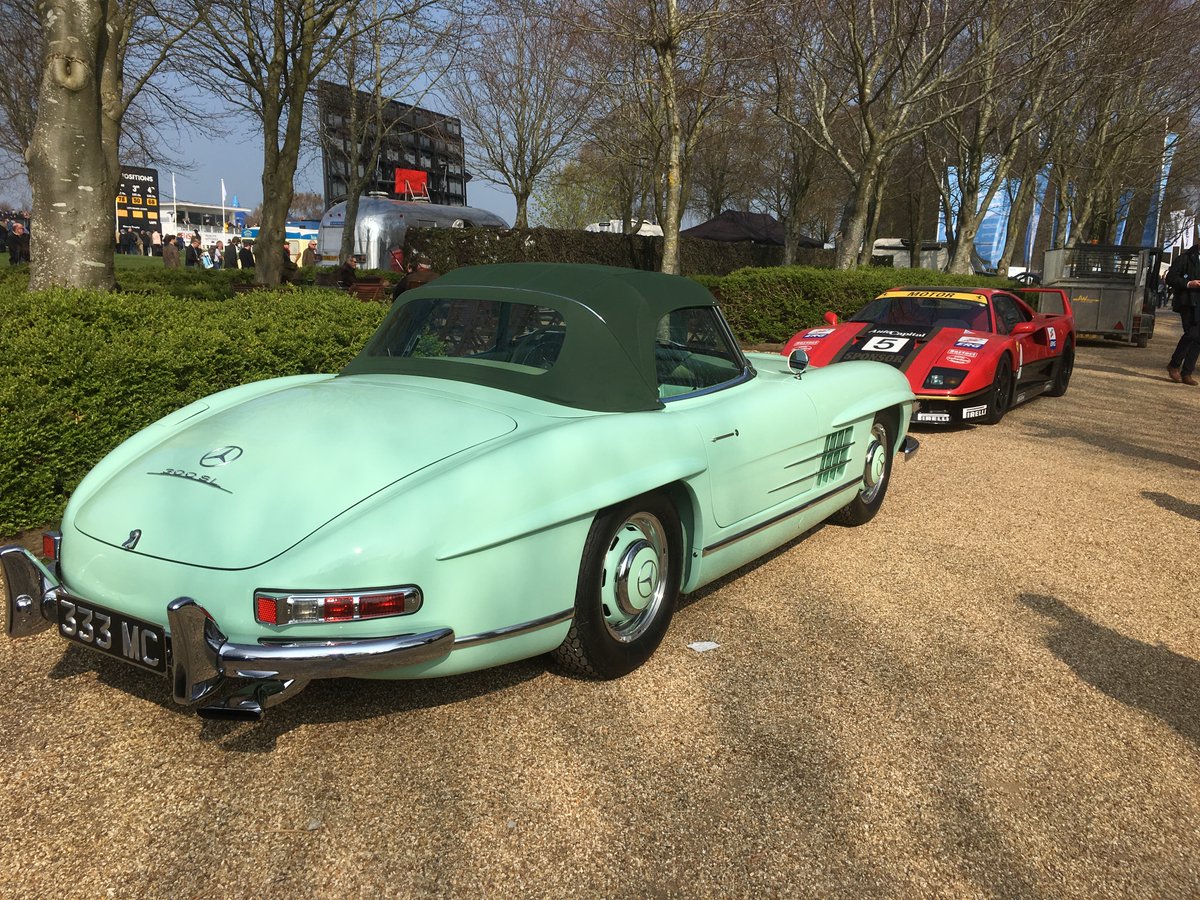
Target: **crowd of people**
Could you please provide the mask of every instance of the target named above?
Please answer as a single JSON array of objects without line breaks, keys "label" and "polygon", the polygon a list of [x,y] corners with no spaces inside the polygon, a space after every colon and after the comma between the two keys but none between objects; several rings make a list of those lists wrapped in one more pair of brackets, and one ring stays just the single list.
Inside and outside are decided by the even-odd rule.
[{"label": "crowd of people", "polygon": [[[227,241],[218,240],[205,246],[199,233],[195,232],[189,236],[185,234],[168,234],[161,239],[161,250],[155,250],[155,255],[161,255],[166,268],[237,269],[252,269],[256,267],[258,249],[253,240],[245,240],[235,235]],[[292,280],[300,268],[316,266],[316,241],[310,241],[297,260],[293,256],[290,242],[284,241],[282,248],[282,268],[284,281]]]}]

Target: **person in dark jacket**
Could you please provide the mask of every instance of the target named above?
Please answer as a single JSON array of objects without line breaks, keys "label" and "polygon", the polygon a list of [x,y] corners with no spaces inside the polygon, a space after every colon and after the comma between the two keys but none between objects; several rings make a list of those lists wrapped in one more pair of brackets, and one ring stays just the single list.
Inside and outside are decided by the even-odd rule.
[{"label": "person in dark jacket", "polygon": [[193,236],[190,243],[186,249],[184,264],[188,267],[202,266],[202,256],[203,252],[199,236]]},{"label": "person in dark jacket", "polygon": [[249,269],[255,267],[255,261],[251,243],[249,242],[243,242],[240,247],[238,256],[241,269]]},{"label": "person in dark jacket", "polygon": [[335,276],[336,282],[339,287],[349,287],[356,283],[357,279],[357,256],[351,255],[337,268]]},{"label": "person in dark jacket", "polygon": [[1195,244],[1172,262],[1165,280],[1174,290],[1174,307],[1180,314],[1183,333],[1178,344],[1167,365],[1168,375],[1171,381],[1194,386],[1200,385],[1194,375],[1200,350],[1200,244]]},{"label": "person in dark jacket", "polygon": [[30,261],[30,237],[22,223],[17,222],[13,224],[11,233],[7,236],[7,247],[10,259],[10,264],[15,265],[21,263],[26,263]]}]

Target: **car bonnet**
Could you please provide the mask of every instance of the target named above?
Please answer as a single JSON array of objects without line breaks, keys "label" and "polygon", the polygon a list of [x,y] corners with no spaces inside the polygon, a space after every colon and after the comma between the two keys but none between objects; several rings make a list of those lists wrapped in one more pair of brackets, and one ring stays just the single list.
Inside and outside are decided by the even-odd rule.
[{"label": "car bonnet", "polygon": [[306,383],[253,399],[212,415],[185,422],[156,445],[136,457],[92,493],[74,517],[73,527],[98,540],[126,551],[183,563],[219,569],[247,569],[277,556],[373,494],[448,457],[515,430],[516,420],[500,412],[410,385],[349,378]]}]

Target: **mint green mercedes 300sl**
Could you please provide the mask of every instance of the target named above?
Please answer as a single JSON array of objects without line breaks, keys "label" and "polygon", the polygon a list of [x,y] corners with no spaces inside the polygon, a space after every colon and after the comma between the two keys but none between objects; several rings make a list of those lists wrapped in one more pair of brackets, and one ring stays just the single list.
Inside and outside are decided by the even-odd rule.
[{"label": "mint green mercedes 300sl", "polygon": [[339,374],[290,377],[244,385],[198,401],[135,434],[97,465],[72,495],[59,533],[48,536],[45,562],[17,546],[2,549],[7,634],[21,638],[53,627],[60,637],[168,677],[176,700],[212,717],[254,719],[316,677],[419,678],[465,672],[547,653],[572,672],[599,678],[620,677],[648,659],[668,628],[677,599],[777,547],[827,518],[860,525],[874,516],[885,497],[895,455],[917,450],[907,431],[914,399],[905,376],[890,366],[865,360],[807,371],[802,350],[790,360],[776,354],[742,354],[712,295],[687,278],[597,266],[516,264],[462,268],[401,296],[365,349]]}]

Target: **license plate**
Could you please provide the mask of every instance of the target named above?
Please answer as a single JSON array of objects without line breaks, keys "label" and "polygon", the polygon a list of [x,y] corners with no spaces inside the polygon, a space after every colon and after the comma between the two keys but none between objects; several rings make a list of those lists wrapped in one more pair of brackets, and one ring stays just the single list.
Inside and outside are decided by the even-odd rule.
[{"label": "license plate", "polygon": [[59,595],[57,606],[58,631],[62,637],[140,667],[162,674],[166,673],[166,643],[163,628],[74,597]]}]

